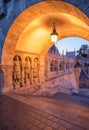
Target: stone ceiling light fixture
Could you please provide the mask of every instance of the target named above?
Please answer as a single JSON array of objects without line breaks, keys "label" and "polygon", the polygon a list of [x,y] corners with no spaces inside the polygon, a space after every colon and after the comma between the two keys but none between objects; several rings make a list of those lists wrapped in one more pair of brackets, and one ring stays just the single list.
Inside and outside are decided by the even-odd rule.
[{"label": "stone ceiling light fixture", "polygon": [[53,30],[51,34],[51,40],[54,45],[55,43],[56,45],[57,41],[58,34],[55,27],[55,21],[53,24]]}]

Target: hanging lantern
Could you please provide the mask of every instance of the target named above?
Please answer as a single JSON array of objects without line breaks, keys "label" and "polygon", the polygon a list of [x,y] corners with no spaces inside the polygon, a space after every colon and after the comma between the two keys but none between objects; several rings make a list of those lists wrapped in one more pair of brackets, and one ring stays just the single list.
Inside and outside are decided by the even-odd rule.
[{"label": "hanging lantern", "polygon": [[52,43],[56,44],[58,36],[58,34],[55,27],[55,23],[53,23],[53,32],[51,34],[51,39]]}]

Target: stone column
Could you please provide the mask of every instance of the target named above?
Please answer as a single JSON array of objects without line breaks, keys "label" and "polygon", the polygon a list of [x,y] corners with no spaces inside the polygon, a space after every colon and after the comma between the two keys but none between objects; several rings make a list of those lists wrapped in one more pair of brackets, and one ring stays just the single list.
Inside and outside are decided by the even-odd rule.
[{"label": "stone column", "polygon": [[58,61],[58,71],[57,71],[59,75],[59,66],[60,62],[59,59],[59,55],[57,59]]},{"label": "stone column", "polygon": [[2,92],[2,90],[4,86],[4,74],[0,65],[0,95]]},{"label": "stone column", "polygon": [[45,63],[46,61],[46,66],[44,67],[46,67],[45,71],[45,75],[48,79],[49,73],[49,58],[46,54]]},{"label": "stone column", "polygon": [[11,65],[2,65],[1,67],[3,71],[4,75],[4,86],[2,92],[7,92],[11,90],[12,90],[13,87],[12,82],[12,74],[13,66]]},{"label": "stone column", "polygon": [[77,67],[79,68],[75,68],[74,73],[77,85],[79,88],[79,78],[81,70],[81,68]]},{"label": "stone column", "polygon": [[46,79],[45,72],[45,70],[46,72],[45,67],[47,63],[46,64],[45,60],[46,62],[45,57],[46,56],[42,55],[40,57],[40,66],[39,77],[41,85],[42,86],[44,86],[45,80]]},{"label": "stone column", "polygon": [[66,58],[64,56],[64,73],[66,73]]}]

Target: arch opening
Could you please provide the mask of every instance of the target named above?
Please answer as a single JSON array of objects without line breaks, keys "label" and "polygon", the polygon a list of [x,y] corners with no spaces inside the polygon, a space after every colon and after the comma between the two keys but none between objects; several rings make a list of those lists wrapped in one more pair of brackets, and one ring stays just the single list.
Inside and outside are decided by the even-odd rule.
[{"label": "arch opening", "polygon": [[[65,38],[63,37],[76,36],[82,37],[88,40],[89,40],[89,38],[88,31],[89,33],[88,19],[83,13],[73,6],[69,4],[62,2],[54,1],[50,1],[51,6],[46,2],[42,2],[26,9],[25,11],[18,16],[12,25],[8,32],[4,45],[2,55],[2,65],[11,65],[11,69],[13,70],[13,56],[14,58],[17,54],[22,60],[22,67],[23,69],[21,73],[20,72],[21,78],[21,84],[19,90],[20,92],[20,88],[23,86],[22,83],[25,84],[24,79],[24,77],[22,81],[22,75],[25,75],[26,78],[26,76],[24,70],[25,62],[25,58],[29,56],[30,58],[31,56],[31,64],[32,68],[30,68],[32,77],[32,79],[29,79],[29,77],[27,74],[28,80],[27,87],[29,86],[28,84],[32,85],[35,90],[39,89],[40,87],[40,83],[41,83],[45,82],[46,78],[44,76],[45,70],[46,72],[45,63],[45,57],[50,47],[54,45],[51,42],[50,34],[52,30],[52,25],[55,20],[57,31],[59,34],[58,40]],[[9,76],[11,81],[10,84],[12,84],[12,78],[11,80],[12,74],[12,73],[8,74]],[[42,7],[42,5],[46,7],[44,8],[40,8],[42,9],[41,11],[36,8],[40,7],[38,8]],[[34,76],[34,72],[36,68],[36,76]],[[7,80],[5,84],[8,84],[8,86],[10,86],[8,82]],[[69,7],[72,10],[70,11],[69,12]],[[37,14],[35,11],[33,10],[37,10]],[[5,69],[5,71],[7,77],[7,73]],[[56,69],[54,70],[57,70],[57,68],[55,67]],[[54,62],[57,63],[57,61]],[[48,12],[49,9],[49,14]],[[55,3],[55,7],[54,5]],[[35,60],[36,58],[36,62]],[[36,85],[37,83],[37,87]]]},{"label": "arch opening", "polygon": [[78,37],[74,37],[70,36],[72,37],[67,37],[62,39],[57,42],[56,46],[58,49],[60,54],[62,54],[66,55],[67,52],[71,52],[75,51],[76,56],[77,54],[78,49],[79,50],[82,45],[88,45],[89,47],[89,41],[83,38],[81,38],[77,36]]},{"label": "arch opening", "polygon": [[[55,21],[59,35],[59,40],[65,37],[72,36],[77,36],[82,37],[88,40],[89,40],[89,34],[88,36],[89,29],[88,25],[89,21],[87,17],[78,9],[70,4],[63,2],[54,1],[50,1],[50,4],[53,6],[49,6],[49,3],[45,2],[42,2],[34,5],[28,8],[22,13],[19,15],[12,25],[8,32],[4,45],[2,55],[2,64],[9,64],[9,60],[8,62],[6,62],[5,57],[8,57],[8,60],[13,59],[12,56],[13,54],[14,56],[14,52],[18,51],[28,53],[35,53],[39,55],[44,53],[46,54],[47,52],[43,49],[48,50],[52,44],[50,38],[50,34],[52,29],[52,25],[54,21]],[[40,7],[44,6],[43,7],[45,6],[45,10],[44,8],[41,8],[41,13],[40,11]],[[37,10],[37,14],[36,15],[34,10]],[[36,9],[39,7],[39,10]],[[55,8],[52,8],[53,7]],[[11,65],[11,62],[10,63]]]}]

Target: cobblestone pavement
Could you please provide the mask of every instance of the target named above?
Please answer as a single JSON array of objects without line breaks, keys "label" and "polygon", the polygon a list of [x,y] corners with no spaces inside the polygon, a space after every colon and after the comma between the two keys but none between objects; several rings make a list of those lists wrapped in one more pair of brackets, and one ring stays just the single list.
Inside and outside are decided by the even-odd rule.
[{"label": "cobblestone pavement", "polygon": [[[20,96],[11,94],[10,97],[5,95],[0,95],[0,130],[89,130],[89,98],[86,99],[78,97],[65,95],[59,94],[52,97],[45,97],[27,96]],[[11,98],[12,97],[14,98]]]}]

